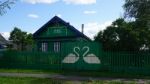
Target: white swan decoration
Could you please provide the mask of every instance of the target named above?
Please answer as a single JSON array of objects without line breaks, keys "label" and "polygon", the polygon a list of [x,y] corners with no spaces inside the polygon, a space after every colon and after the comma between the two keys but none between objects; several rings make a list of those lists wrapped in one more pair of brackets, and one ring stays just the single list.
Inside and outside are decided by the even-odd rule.
[{"label": "white swan decoration", "polygon": [[[77,52],[78,49],[80,51],[80,48],[79,47],[74,47],[74,49],[73,50],[75,54],[71,53],[64,58],[64,60],[62,61],[63,63],[76,63],[79,60],[79,53]],[[75,55],[75,54],[77,54]],[[76,56],[77,55],[77,56]]]},{"label": "white swan decoration", "polygon": [[[86,63],[89,63],[89,64],[100,64],[101,62],[100,59],[95,55],[94,54],[88,54],[89,51],[89,47],[86,46],[82,48],[82,50],[86,49],[85,53],[83,54],[83,59]],[[88,54],[88,55],[87,54]]]}]

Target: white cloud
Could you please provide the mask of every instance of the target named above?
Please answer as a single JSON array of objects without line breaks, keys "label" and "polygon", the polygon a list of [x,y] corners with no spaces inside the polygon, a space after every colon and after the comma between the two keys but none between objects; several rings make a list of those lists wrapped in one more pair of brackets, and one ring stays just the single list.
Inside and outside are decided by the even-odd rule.
[{"label": "white cloud", "polygon": [[94,22],[85,24],[84,32],[85,30],[84,34],[91,38],[92,39],[94,39],[94,37],[100,30],[104,30],[107,26],[111,25],[112,21],[107,21],[101,24],[97,22]]},{"label": "white cloud", "polygon": [[96,0],[62,0],[66,3],[69,4],[85,4],[83,5],[91,4],[95,4],[96,2]]},{"label": "white cloud", "polygon": [[82,13],[87,14],[96,14],[98,12],[96,11],[85,11]]},{"label": "white cloud", "polygon": [[1,33],[3,37],[7,40],[9,39],[10,33],[11,32],[3,32]]},{"label": "white cloud", "polygon": [[56,2],[60,0],[23,0],[21,1],[26,2],[32,4],[37,4],[41,3],[46,4],[51,4]]},{"label": "white cloud", "polygon": [[56,14],[56,16],[61,17],[63,16],[60,14]]},{"label": "white cloud", "polygon": [[96,0],[21,0],[24,2],[32,4],[38,4],[42,3],[45,4],[50,4],[60,1],[66,2],[64,3],[68,4],[78,4],[82,5],[83,3],[83,5],[94,4],[96,3]]},{"label": "white cloud", "polygon": [[36,19],[40,17],[39,16],[35,14],[28,14],[28,17]]}]

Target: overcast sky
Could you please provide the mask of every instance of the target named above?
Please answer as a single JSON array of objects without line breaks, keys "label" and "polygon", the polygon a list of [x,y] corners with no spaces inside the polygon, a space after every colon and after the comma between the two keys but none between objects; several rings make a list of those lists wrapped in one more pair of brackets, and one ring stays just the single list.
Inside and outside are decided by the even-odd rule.
[{"label": "overcast sky", "polygon": [[99,31],[105,29],[106,27],[107,26],[111,24],[111,22],[120,17],[123,16],[123,10],[122,5],[124,4],[124,0],[20,0],[13,5],[11,10],[8,10],[6,14],[2,16],[0,16],[0,32],[4,37],[8,38],[9,36],[9,32],[15,27],[17,27],[23,30],[28,32],[33,33],[36,31],[48,21],[53,17],[56,15],[60,17],[64,20],[68,22],[79,30],[81,30],[81,24],[85,24],[85,27],[84,32],[88,37],[93,38],[98,32]]}]

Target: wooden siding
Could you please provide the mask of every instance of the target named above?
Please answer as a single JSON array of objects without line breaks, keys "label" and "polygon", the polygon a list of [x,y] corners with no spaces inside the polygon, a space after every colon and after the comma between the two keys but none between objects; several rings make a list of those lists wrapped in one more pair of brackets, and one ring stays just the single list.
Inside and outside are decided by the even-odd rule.
[{"label": "wooden siding", "polygon": [[40,33],[38,37],[62,37],[75,36],[75,33],[70,30],[66,27],[65,26],[61,26],[59,27],[48,27],[47,29]]}]

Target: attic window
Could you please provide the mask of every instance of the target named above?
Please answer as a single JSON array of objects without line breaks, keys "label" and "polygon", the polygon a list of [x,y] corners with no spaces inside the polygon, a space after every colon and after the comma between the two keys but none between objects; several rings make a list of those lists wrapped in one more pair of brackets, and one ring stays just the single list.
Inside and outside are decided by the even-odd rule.
[{"label": "attic window", "polygon": [[63,32],[59,29],[55,29],[54,32],[55,33],[59,34],[59,33]]}]

